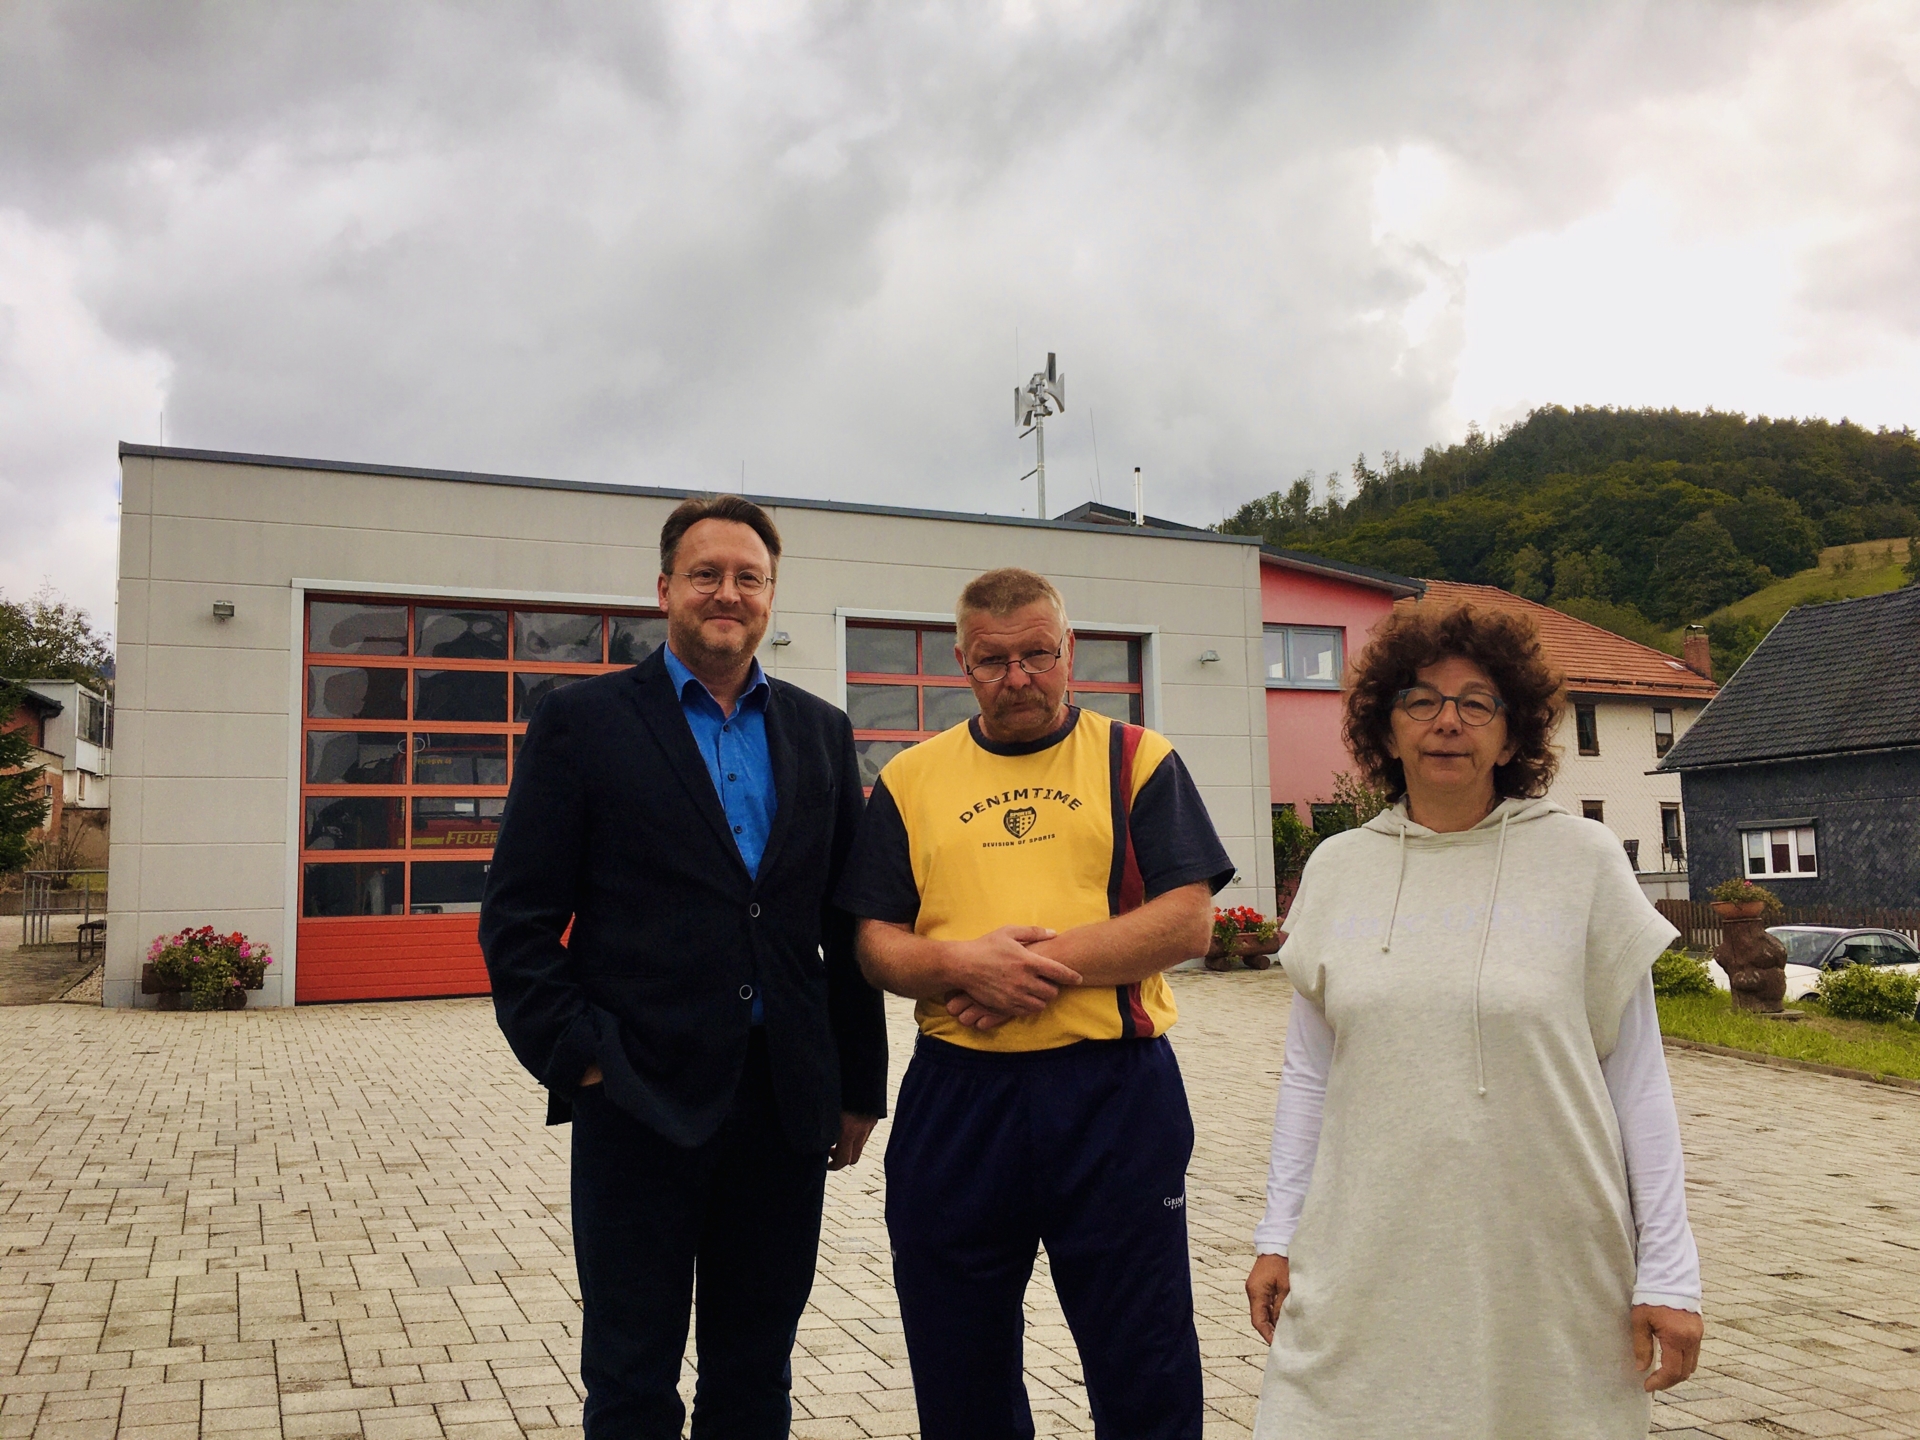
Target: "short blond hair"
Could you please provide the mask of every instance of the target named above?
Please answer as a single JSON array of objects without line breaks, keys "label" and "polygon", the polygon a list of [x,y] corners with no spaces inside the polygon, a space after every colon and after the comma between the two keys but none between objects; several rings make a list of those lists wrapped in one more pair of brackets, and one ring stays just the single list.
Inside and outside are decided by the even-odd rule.
[{"label": "short blond hair", "polygon": [[983,613],[1001,618],[1035,603],[1049,603],[1057,613],[1063,631],[1070,629],[1064,600],[1055,586],[1044,575],[1019,567],[1002,567],[984,573],[967,584],[961,592],[955,608],[957,632],[963,636],[969,614]]}]

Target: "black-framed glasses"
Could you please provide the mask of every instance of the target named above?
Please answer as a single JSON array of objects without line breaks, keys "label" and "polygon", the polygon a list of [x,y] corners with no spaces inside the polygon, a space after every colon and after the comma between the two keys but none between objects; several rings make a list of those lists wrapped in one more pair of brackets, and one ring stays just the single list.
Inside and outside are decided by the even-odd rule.
[{"label": "black-framed glasses", "polygon": [[1448,702],[1452,702],[1462,724],[1477,727],[1490,723],[1505,707],[1504,699],[1483,692],[1472,691],[1459,695],[1445,695],[1429,686],[1414,686],[1397,691],[1396,705],[1414,721],[1424,723],[1437,719]]},{"label": "black-framed glasses", "polygon": [[1028,675],[1042,675],[1055,668],[1064,650],[1064,645],[1052,652],[1037,652],[1020,657],[1016,660],[989,660],[963,667],[970,678],[986,683],[995,683],[1004,679],[1015,664]]},{"label": "black-framed glasses", "polygon": [[[701,566],[689,572],[671,572],[687,580],[696,592],[703,595],[712,595],[718,592],[727,576],[726,572],[714,567]],[[772,577],[752,569],[743,569],[731,573],[736,591],[745,596],[758,595],[772,585]]]}]

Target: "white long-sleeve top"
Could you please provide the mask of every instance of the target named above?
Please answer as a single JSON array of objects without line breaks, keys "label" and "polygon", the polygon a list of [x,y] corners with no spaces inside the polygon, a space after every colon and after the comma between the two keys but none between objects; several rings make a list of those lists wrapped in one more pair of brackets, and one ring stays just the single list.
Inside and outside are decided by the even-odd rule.
[{"label": "white long-sleeve top", "polygon": [[[1632,1303],[1700,1311],[1702,1292],[1698,1256],[1687,1216],[1681,1141],[1649,972],[1625,1008],[1615,1048],[1600,1065],[1621,1132],[1637,1241],[1637,1276]],[[1260,1254],[1286,1254],[1301,1214],[1315,1166],[1335,1037],[1321,1007],[1297,993],[1292,1003],[1272,1145],[1265,1214],[1255,1231],[1255,1249]]]}]

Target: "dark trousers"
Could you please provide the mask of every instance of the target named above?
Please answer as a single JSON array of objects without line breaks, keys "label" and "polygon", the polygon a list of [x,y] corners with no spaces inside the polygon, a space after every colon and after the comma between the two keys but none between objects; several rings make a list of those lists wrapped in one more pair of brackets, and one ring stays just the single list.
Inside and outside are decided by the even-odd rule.
[{"label": "dark trousers", "polygon": [[1105,1439],[1200,1440],[1202,1423],[1202,1372],[1192,1312],[1184,1181],[1194,1133],[1178,1065],[1166,1039],[1081,1043],[1049,1051],[1004,1056],[973,1051],[922,1037],[903,1081],[886,1155],[887,1221],[923,1440],[1029,1440],[1035,1433],[1023,1377],[1023,1300],[1040,1243],[1046,1246],[1059,1299],[1079,1350],[1097,1436]]},{"label": "dark trousers", "polygon": [[692,1433],[696,1440],[772,1440],[790,1433],[791,1350],[813,1279],[822,1213],[826,1154],[791,1151],[779,1131],[763,1036],[756,1030],[731,1112],[718,1134],[701,1146],[681,1149],[656,1135],[605,1099],[601,1086],[587,1087],[574,1102],[572,1190],[574,1241],[583,1302],[582,1374],[587,1390],[584,1420],[587,1440],[679,1440],[686,1412],[677,1391],[697,1279],[696,1385]]}]

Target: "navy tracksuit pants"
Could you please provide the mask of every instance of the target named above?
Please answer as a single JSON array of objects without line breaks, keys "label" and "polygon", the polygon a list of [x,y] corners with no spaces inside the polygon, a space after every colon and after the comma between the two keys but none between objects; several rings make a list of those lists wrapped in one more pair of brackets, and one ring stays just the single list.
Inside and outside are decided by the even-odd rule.
[{"label": "navy tracksuit pants", "polygon": [[1058,1297],[1077,1344],[1097,1435],[1103,1440],[1201,1440],[1202,1376],[1193,1312],[1185,1210],[1185,1176],[1193,1144],[1192,1122],[1176,1060],[1167,1039],[1087,1041],[1052,1050],[1012,1054],[981,1053],[922,1036],[903,1081],[886,1153],[887,1221],[923,1440],[1029,1440],[1035,1433],[1023,1377],[1023,1299],[1040,1244],[1046,1245]]}]

